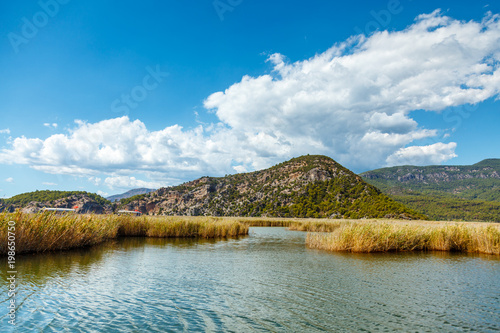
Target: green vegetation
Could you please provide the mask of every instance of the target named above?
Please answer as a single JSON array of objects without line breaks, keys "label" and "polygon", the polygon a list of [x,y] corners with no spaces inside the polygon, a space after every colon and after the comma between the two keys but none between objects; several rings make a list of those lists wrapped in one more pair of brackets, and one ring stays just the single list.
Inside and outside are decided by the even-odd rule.
[{"label": "green vegetation", "polygon": [[420,212],[435,220],[473,221],[481,221],[500,222],[500,202],[493,201],[469,200],[437,195],[432,196],[418,193],[409,193],[406,195],[396,195],[392,196],[393,199],[400,202],[416,211]]},{"label": "green vegetation", "polygon": [[0,253],[5,255],[8,251],[7,245],[9,221],[15,221],[15,231],[16,253],[43,252],[89,246],[100,243],[108,239],[124,236],[173,237],[193,237],[208,238],[231,237],[248,234],[248,226],[241,223],[236,220],[201,217],[140,217],[109,215],[81,215],[77,214],[57,215],[51,213],[25,214],[18,213],[0,213]]},{"label": "green vegetation", "polygon": [[301,217],[329,217],[336,214],[339,217],[354,219],[365,218],[404,217],[415,219],[426,219],[426,216],[406,208],[403,204],[396,202],[378,191],[375,187],[359,182],[354,185],[345,178],[335,178],[324,182],[318,182],[307,185],[306,192],[302,195],[292,197],[293,203],[290,208],[294,216]]},{"label": "green vegetation", "polygon": [[429,166],[425,167],[409,166],[402,166],[379,169],[360,174],[366,181],[382,190],[393,199],[412,209],[428,216],[432,219],[441,220],[491,221],[500,222],[500,159],[488,159],[470,166]]},{"label": "green vegetation", "polygon": [[244,216],[254,217],[309,218],[380,218],[385,217],[415,219],[426,219],[424,215],[412,210],[384,195],[379,190],[365,182],[358,176],[326,156],[308,155],[289,160],[264,170],[221,177],[203,177],[197,180],[166,189],[161,189],[156,192],[120,200],[119,209],[126,205],[131,205],[127,208],[146,210],[155,214],[174,215]]},{"label": "green vegetation", "polygon": [[147,195],[148,197],[148,193],[144,193],[146,194],[141,194],[133,196],[128,198],[120,199],[119,202],[120,205],[125,205],[135,201],[138,201],[145,198]]},{"label": "green vegetation", "polygon": [[443,225],[426,225],[409,223],[353,223],[349,222],[341,225],[330,233],[309,233],[306,240],[307,247],[331,251],[368,252],[413,251],[454,251],[493,254],[500,255],[500,227],[496,225],[451,224]]},{"label": "green vegetation", "polygon": [[8,199],[4,199],[3,201],[5,205],[25,206],[27,204],[32,201],[41,202],[45,202],[52,201],[64,198],[75,195],[85,195],[102,205],[111,204],[108,200],[97,194],[83,191],[56,191],[46,190],[38,191],[37,191],[20,194],[12,197]]},{"label": "green vegetation", "polygon": [[366,172],[361,174],[364,179],[381,190],[388,193],[395,194],[402,190],[407,190],[415,192],[420,192],[427,195],[434,195],[437,193],[470,200],[475,199],[479,199],[489,201],[500,201],[500,159],[490,159],[468,166],[401,166],[384,168]]}]

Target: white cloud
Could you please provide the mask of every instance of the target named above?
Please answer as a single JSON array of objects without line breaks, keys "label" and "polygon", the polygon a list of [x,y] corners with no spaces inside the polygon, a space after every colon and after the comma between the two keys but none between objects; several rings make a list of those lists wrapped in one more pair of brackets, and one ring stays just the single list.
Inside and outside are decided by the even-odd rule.
[{"label": "white cloud", "polygon": [[[437,129],[421,127],[411,116],[412,111],[421,109],[438,112],[446,108],[466,104],[475,104],[499,95],[500,87],[500,25],[498,16],[489,14],[480,22],[462,22],[443,16],[438,11],[418,17],[415,23],[403,31],[377,32],[370,36],[355,36],[309,59],[289,64],[283,54],[273,54],[268,58],[274,69],[272,73],[255,77],[246,76],[223,91],[212,94],[204,102],[204,106],[218,117],[219,123],[202,124],[192,129],[184,129],[177,124],[157,131],[148,130],[144,123],[124,117],[89,123],[78,121],[73,129],[64,134],[55,134],[45,139],[20,137],[13,139],[10,148],[0,151],[0,163],[20,163],[48,173],[81,175],[96,183],[99,175],[109,176],[103,182],[111,188],[156,187],[174,180],[184,180],[203,175],[217,175],[263,168],[292,157],[304,154],[326,154],[350,168],[365,169],[407,161],[441,163],[455,156],[455,143],[438,143],[428,146],[410,146],[418,140],[438,137]],[[154,182],[135,179],[131,174],[145,176]]]},{"label": "white cloud", "polygon": [[43,185],[52,186],[57,186],[58,184],[51,182],[42,182]]},{"label": "white cloud", "polygon": [[58,127],[58,124],[56,123],[44,123],[43,125],[46,127],[53,128],[54,128],[54,129]]},{"label": "white cloud", "polygon": [[101,178],[92,176],[93,177],[88,177],[88,180],[96,186],[99,186],[100,185],[102,180]]},{"label": "white cloud", "polygon": [[248,172],[247,168],[245,166],[241,165],[236,165],[238,166],[234,166],[233,169],[238,173],[243,173]]},{"label": "white cloud", "polygon": [[[288,144],[293,156],[302,142],[313,140],[317,145],[311,149],[317,152],[325,152],[350,166],[367,166],[379,164],[395,151],[411,143],[418,137],[436,135],[430,131],[421,129],[410,116],[411,111],[420,109],[440,111],[448,107],[471,103],[477,103],[498,94],[500,87],[500,74],[498,67],[500,52],[500,28],[497,16],[488,16],[481,22],[461,22],[443,16],[437,11],[431,14],[419,16],[415,24],[400,32],[378,32],[369,37],[357,36],[310,59],[293,63],[286,63],[282,54],[271,55],[270,60],[274,65],[274,75],[244,78],[224,91],[211,94],[204,103],[206,107],[214,110],[219,118],[233,129],[247,136],[270,135]],[[380,146],[374,155],[369,139],[374,137]]]},{"label": "white cloud", "polygon": [[9,177],[5,179],[5,182],[12,183],[14,182],[14,178],[10,177]]},{"label": "white cloud", "polygon": [[138,179],[134,177],[124,176],[115,176],[113,177],[107,177],[103,182],[111,189],[119,188],[120,189],[144,188],[159,188],[165,185],[160,183],[154,182],[150,182]]},{"label": "white cloud", "polygon": [[98,190],[97,193],[99,195],[103,197],[107,197],[109,194],[109,193],[101,191],[102,190]]},{"label": "white cloud", "polygon": [[0,129],[0,134],[10,134],[10,129],[8,128],[4,129]]},{"label": "white cloud", "polygon": [[453,142],[446,144],[440,143],[441,142],[426,146],[413,146],[400,149],[386,159],[388,166],[401,165],[420,165],[439,164],[452,158],[458,156],[454,153],[457,144]]}]

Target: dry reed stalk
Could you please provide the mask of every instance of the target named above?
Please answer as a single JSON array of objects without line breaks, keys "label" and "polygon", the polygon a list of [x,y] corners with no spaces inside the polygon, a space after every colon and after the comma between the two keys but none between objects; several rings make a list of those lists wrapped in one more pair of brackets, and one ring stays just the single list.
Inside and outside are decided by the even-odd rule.
[{"label": "dry reed stalk", "polygon": [[344,223],[336,230],[331,233],[308,233],[306,240],[307,247],[333,251],[370,252],[413,251],[417,250],[432,251],[454,251],[475,253],[500,254],[500,228],[492,225],[485,226],[477,225],[461,225],[457,224],[435,225],[376,223]]},{"label": "dry reed stalk", "polygon": [[0,254],[7,254],[8,226],[8,221],[15,221],[15,240],[17,253],[40,252],[90,246],[118,236],[180,237],[195,237],[210,238],[231,237],[248,234],[248,226],[241,223],[236,220],[223,220],[215,218],[201,217],[141,217],[106,215],[80,215],[76,214],[56,215],[52,213],[26,214],[17,213],[0,213]]}]

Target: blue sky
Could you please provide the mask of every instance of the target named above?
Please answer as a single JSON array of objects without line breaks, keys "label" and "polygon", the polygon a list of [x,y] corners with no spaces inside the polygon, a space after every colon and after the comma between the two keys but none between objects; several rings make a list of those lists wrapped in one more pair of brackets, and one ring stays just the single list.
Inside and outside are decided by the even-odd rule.
[{"label": "blue sky", "polygon": [[215,176],[264,168],[302,154],[326,154],[356,172],[397,164],[473,164],[485,158],[499,157],[499,105],[500,74],[497,70],[500,57],[499,3],[492,1],[424,1],[408,0],[335,2],[329,1],[262,1],[258,0],[176,1],[112,1],[45,0],[39,1],[3,2],[0,6],[1,33],[0,48],[0,198],[38,189],[83,190],[111,195],[132,188],[170,186],[205,175]]}]

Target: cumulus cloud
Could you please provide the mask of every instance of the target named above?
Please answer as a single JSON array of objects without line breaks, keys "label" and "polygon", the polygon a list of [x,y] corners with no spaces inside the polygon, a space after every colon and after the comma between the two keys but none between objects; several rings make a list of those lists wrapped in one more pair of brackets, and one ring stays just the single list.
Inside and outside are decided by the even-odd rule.
[{"label": "cumulus cloud", "polygon": [[14,182],[14,178],[10,177],[6,178],[5,181],[9,183],[13,183]]},{"label": "cumulus cloud", "polygon": [[10,134],[10,129],[8,128],[4,129],[0,129],[0,134]]},{"label": "cumulus cloud", "polygon": [[478,103],[498,94],[500,87],[500,74],[498,70],[500,29],[498,17],[490,14],[481,22],[460,22],[441,15],[438,10],[430,14],[419,16],[414,24],[403,31],[393,32],[378,32],[368,37],[356,36],[310,59],[287,64],[283,55],[275,54],[268,59],[274,64],[274,73],[257,77],[247,76],[224,91],[211,94],[204,103],[206,107],[214,110],[218,117],[232,128],[249,137],[270,135],[289,146],[292,154],[296,153],[299,142],[314,141],[313,151],[326,152],[350,166],[366,166],[379,164],[394,152],[420,138],[436,135],[435,131],[420,128],[410,115],[411,111],[422,109],[438,112],[448,107]]},{"label": "cumulus cloud", "polygon": [[240,165],[236,166],[234,166],[233,169],[238,173],[244,173],[249,171],[244,167],[245,166]]},{"label": "cumulus cloud", "polygon": [[99,186],[101,183],[102,178],[101,180],[101,178],[92,176],[93,177],[88,177],[88,180],[93,184],[96,186]]},{"label": "cumulus cloud", "polygon": [[438,164],[457,156],[455,153],[456,143],[451,143],[445,144],[440,142],[431,145],[423,146],[413,146],[400,149],[387,158],[387,165],[415,165]]},{"label": "cumulus cloud", "polygon": [[58,127],[58,124],[56,123],[44,123],[43,125],[46,127],[53,128],[54,128],[54,129]]},{"label": "cumulus cloud", "polygon": [[[124,117],[89,123],[78,121],[73,129],[63,134],[55,134],[45,139],[20,137],[13,139],[10,147],[0,151],[0,162],[27,164],[36,169],[51,173],[84,175],[97,184],[100,173],[109,176],[103,182],[111,188],[156,187],[167,184],[174,180],[184,180],[203,175],[219,175],[263,168],[291,157],[306,154],[327,154],[351,169],[366,169],[412,161],[416,164],[440,163],[454,157],[455,143],[437,143],[426,146],[414,146],[417,140],[437,138],[437,129],[421,127],[411,116],[412,111],[421,109],[438,112],[450,107],[479,103],[498,94],[500,90],[500,29],[499,16],[489,14],[480,22],[466,22],[454,20],[436,11],[418,17],[413,25],[401,31],[381,31],[368,36],[355,36],[309,59],[290,63],[282,54],[272,54],[268,60],[273,67],[272,73],[254,77],[246,76],[223,91],[212,93],[204,102],[204,107],[218,117],[218,122],[185,129],[176,124],[157,131],[148,130],[144,123]],[[141,174],[155,182],[133,178],[130,174]]]}]

